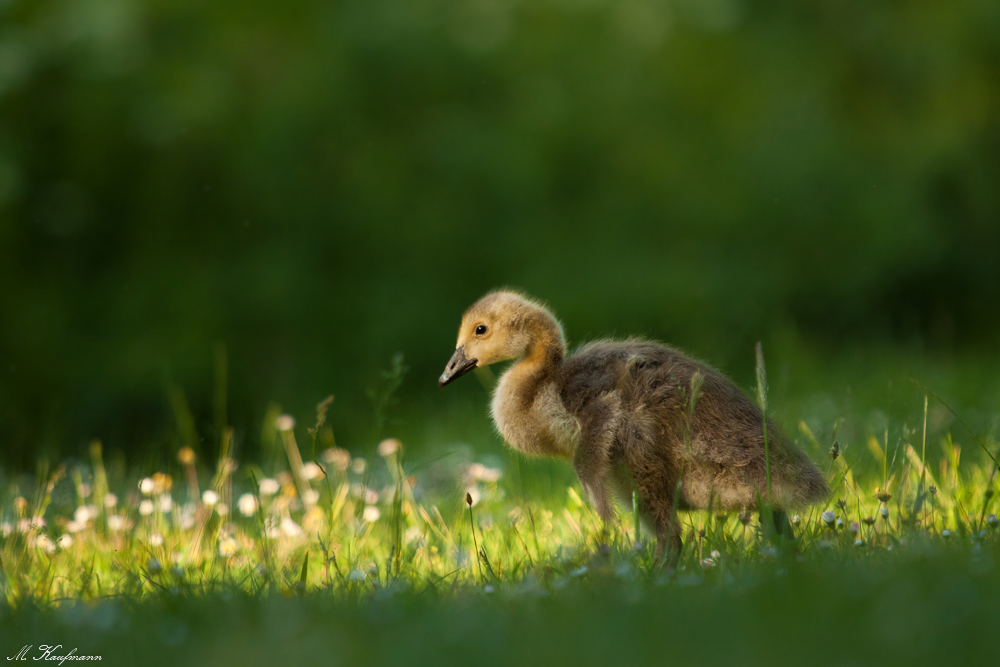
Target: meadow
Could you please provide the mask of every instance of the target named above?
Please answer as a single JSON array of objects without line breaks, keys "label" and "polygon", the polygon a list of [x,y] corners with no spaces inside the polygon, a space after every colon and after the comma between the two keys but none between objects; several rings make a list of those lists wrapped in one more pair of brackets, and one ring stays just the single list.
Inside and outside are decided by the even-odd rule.
[{"label": "meadow", "polygon": [[89,458],[40,465],[35,477],[6,474],[0,486],[0,652],[13,658],[26,645],[30,660],[45,646],[63,646],[48,655],[98,655],[114,664],[268,664],[278,661],[314,664],[485,663],[608,663],[689,659],[696,663],[771,664],[808,658],[814,664],[989,663],[1000,655],[994,632],[1000,613],[1000,531],[997,517],[996,438],[978,431],[931,389],[914,384],[908,419],[876,429],[859,416],[873,407],[861,404],[827,424],[782,413],[783,426],[826,472],[832,491],[827,503],[793,515],[794,540],[779,540],[763,531],[758,513],[679,513],[685,544],[675,568],[654,561],[652,539],[626,506],[617,525],[604,525],[586,503],[568,465],[480,453],[470,446],[412,459],[408,444],[392,437],[352,451],[336,442],[325,399],[308,424],[272,407],[262,421],[260,460],[238,461],[233,456],[234,430],[223,429],[218,454],[202,461],[179,431],[175,456],[140,468],[105,462],[100,441],[89,445]]}]

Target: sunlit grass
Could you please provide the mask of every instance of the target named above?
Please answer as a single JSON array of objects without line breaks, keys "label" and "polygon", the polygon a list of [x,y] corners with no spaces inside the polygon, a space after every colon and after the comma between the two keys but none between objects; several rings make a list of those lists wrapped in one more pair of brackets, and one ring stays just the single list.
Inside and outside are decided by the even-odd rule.
[{"label": "sunlit grass", "polygon": [[[216,464],[209,465],[185,445],[164,469],[127,472],[116,465],[108,472],[99,442],[90,447],[90,461],[69,460],[51,469],[41,466],[35,478],[8,477],[0,490],[0,628],[3,647],[39,643],[38,633],[62,633],[111,652],[140,639],[124,641],[118,631],[124,615],[140,614],[139,635],[159,643],[181,607],[190,619],[227,607],[244,625],[226,620],[227,652],[239,641],[282,643],[280,632],[251,620],[282,600],[299,600],[308,607],[279,607],[291,618],[318,603],[326,623],[300,631],[326,637],[327,628],[347,624],[343,605],[367,605],[415,623],[414,613],[436,617],[438,605],[467,607],[480,624],[503,608],[515,616],[534,600],[548,599],[583,625],[601,616],[607,603],[632,616],[637,633],[643,613],[680,614],[677,599],[712,614],[724,603],[731,623],[752,624],[757,613],[778,619],[779,609],[746,610],[746,596],[759,589],[784,591],[778,605],[822,604],[839,609],[861,594],[872,603],[903,581],[954,572],[986,586],[1000,551],[994,438],[973,433],[958,419],[950,424],[964,432],[925,430],[926,405],[917,405],[910,423],[865,434],[860,442],[838,442],[839,421],[829,428],[829,442],[821,442],[803,418],[793,433],[826,473],[832,492],[827,502],[792,515],[795,540],[776,543],[761,527],[757,513],[680,513],[684,546],[675,569],[657,565],[649,528],[636,525],[632,507],[622,507],[618,522],[605,526],[571,483],[538,498],[522,491],[536,464],[521,460],[516,475],[492,459],[455,461],[455,457],[409,460],[407,444],[391,437],[367,448],[367,458],[335,444],[323,402],[313,426],[306,429],[290,416],[270,411],[263,428],[274,437],[271,464],[233,459],[233,431],[224,428]],[[212,644],[224,625],[220,618],[199,629],[184,620],[184,631]],[[929,597],[906,610],[916,625],[936,614]]]}]

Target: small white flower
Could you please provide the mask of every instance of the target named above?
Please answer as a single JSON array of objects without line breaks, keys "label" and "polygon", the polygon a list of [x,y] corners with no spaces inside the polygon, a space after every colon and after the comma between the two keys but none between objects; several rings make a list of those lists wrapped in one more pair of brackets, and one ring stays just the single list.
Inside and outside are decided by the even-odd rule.
[{"label": "small white flower", "polygon": [[160,496],[159,503],[159,508],[161,512],[166,513],[172,512],[173,504],[172,497],[168,495]]},{"label": "small white flower", "polygon": [[320,478],[323,474],[323,472],[320,466],[314,462],[311,461],[304,463],[301,469],[301,475],[304,480],[312,480]]},{"label": "small white flower", "polygon": [[701,567],[704,569],[711,569],[716,566],[716,562],[711,558],[705,558],[701,560]]},{"label": "small white flower", "polygon": [[383,457],[387,458],[395,454],[399,451],[401,444],[399,440],[394,438],[389,438],[380,442],[377,448],[378,454]]},{"label": "small white flower", "polygon": [[357,582],[363,582],[367,577],[366,573],[358,569],[354,569],[349,573],[348,578],[350,581]]},{"label": "small white flower", "polygon": [[82,524],[74,520],[72,520],[66,523],[66,530],[70,533],[78,533],[86,528],[86,524]]},{"label": "small white flower", "polygon": [[359,475],[364,473],[366,466],[366,462],[364,458],[358,458],[352,459],[351,468],[353,472]]},{"label": "small white flower", "polygon": [[364,498],[367,504],[377,504],[379,500],[379,495],[377,491],[373,489],[369,488],[364,491]]},{"label": "small white flower", "polygon": [[10,522],[7,521],[0,523],[0,535],[6,537],[10,535],[13,531],[13,526]]},{"label": "small white flower", "polygon": [[237,551],[239,546],[235,539],[228,535],[224,535],[220,537],[219,544],[219,551],[220,555],[227,558],[233,556]]},{"label": "small white flower", "polygon": [[712,559],[717,560],[721,558],[721,553],[717,550],[713,550],[709,553]]},{"label": "small white flower", "polygon": [[837,518],[835,523],[836,527],[838,530],[843,528],[844,524],[843,520],[841,518]]},{"label": "small white flower", "polygon": [[55,552],[56,548],[50,539],[45,534],[39,534],[35,540],[35,546],[45,551],[46,553],[51,554]]},{"label": "small white flower", "polygon": [[229,506],[225,503],[218,503],[215,508],[215,510],[219,516],[223,517],[228,515],[229,511]]},{"label": "small white flower", "polygon": [[154,480],[149,477],[145,477],[140,480],[139,487],[140,491],[145,495],[150,495],[153,493],[155,486]]},{"label": "small white flower", "polygon": [[90,496],[92,490],[90,485],[82,482],[78,488],[78,491],[80,496],[85,498]]},{"label": "small white flower", "polygon": [[31,520],[31,526],[35,528],[42,528],[47,525],[47,521],[40,515],[34,515]]},{"label": "small white flower", "polygon": [[889,511],[887,507],[884,506],[880,507],[879,512],[881,516],[884,520],[887,520],[889,516]]},{"label": "small white flower", "polygon": [[68,534],[63,534],[58,538],[57,542],[58,546],[62,549],[67,549],[71,547],[74,541],[72,536]]},{"label": "small white flower", "polygon": [[951,537],[952,535],[951,531],[947,529],[943,529],[941,533],[943,537],[947,539]]},{"label": "small white flower", "polygon": [[856,547],[861,547],[865,545],[865,541],[860,538],[855,540],[854,545]]},{"label": "small white flower", "polygon": [[293,430],[295,426],[295,420],[290,414],[282,414],[276,418],[275,425],[278,431],[284,432]]},{"label": "small white flower", "polygon": [[144,516],[148,516],[153,513],[154,507],[152,501],[148,500],[141,500],[139,507],[139,511],[140,515]]},{"label": "small white flower", "polygon": [[300,536],[303,532],[300,526],[293,520],[287,516],[281,519],[280,530],[288,537],[293,537]]},{"label": "small white flower", "polygon": [[158,533],[154,533],[149,536],[149,544],[155,547],[160,546],[164,543],[164,538],[162,534]]},{"label": "small white flower", "polygon": [[241,514],[246,517],[252,516],[257,512],[258,504],[256,497],[250,493],[246,493],[241,495],[238,501],[238,507]]},{"label": "small white flower", "polygon": [[799,526],[801,522],[801,518],[800,515],[796,514],[791,517],[791,522],[793,526]]},{"label": "small white flower", "polygon": [[829,526],[833,525],[835,521],[835,513],[831,510],[827,510],[822,513],[821,517],[824,522]]},{"label": "small white flower", "polygon": [[305,505],[310,506],[315,505],[318,501],[320,496],[319,492],[313,489],[309,489],[305,491],[302,498]]},{"label": "small white flower", "polygon": [[107,493],[103,500],[105,508],[112,508],[116,506],[118,501],[118,497],[112,493]]},{"label": "small white flower", "polygon": [[205,505],[210,507],[214,506],[218,503],[219,499],[218,493],[213,490],[209,489],[204,491],[202,495],[202,501]]},{"label": "small white flower", "polygon": [[261,495],[266,496],[272,496],[280,490],[280,484],[274,479],[270,478],[261,479],[259,490]]},{"label": "small white flower", "polygon": [[107,516],[107,523],[108,527],[111,531],[116,532],[120,530],[124,527],[124,520],[122,516],[114,514]]},{"label": "small white flower", "polygon": [[374,523],[379,519],[381,515],[380,510],[376,507],[369,505],[364,508],[363,517],[364,521],[370,523]]},{"label": "small white flower", "polygon": [[74,521],[79,524],[86,524],[89,519],[91,518],[91,514],[89,508],[85,506],[79,506],[74,513]]}]

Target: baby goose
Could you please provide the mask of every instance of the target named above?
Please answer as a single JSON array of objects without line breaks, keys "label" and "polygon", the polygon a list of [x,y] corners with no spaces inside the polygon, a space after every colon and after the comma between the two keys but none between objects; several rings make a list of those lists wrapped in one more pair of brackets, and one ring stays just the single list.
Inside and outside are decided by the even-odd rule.
[{"label": "baby goose", "polygon": [[[627,498],[637,489],[645,515],[656,529],[658,561],[669,545],[674,559],[680,552],[680,522],[674,515],[676,509],[748,509],[767,493],[762,412],[735,384],[713,369],[667,346],[637,339],[591,342],[567,358],[562,326],[545,306],[513,291],[495,291],[478,300],[463,315],[455,351],[438,383],[443,387],[474,368],[506,360],[518,359],[500,378],[492,400],[492,417],[501,435],[515,449],[530,455],[548,455],[570,460],[594,508],[605,521],[615,518],[612,494]],[[818,468],[769,421],[767,427],[773,507],[783,510],[822,500],[829,490]]]}]

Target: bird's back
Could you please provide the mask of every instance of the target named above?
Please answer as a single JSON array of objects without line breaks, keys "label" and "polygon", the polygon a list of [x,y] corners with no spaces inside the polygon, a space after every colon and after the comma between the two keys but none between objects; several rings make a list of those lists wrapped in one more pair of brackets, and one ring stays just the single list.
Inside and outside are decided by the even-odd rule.
[{"label": "bird's back", "polygon": [[[561,396],[568,411],[582,417],[595,402],[612,400],[620,418],[617,454],[633,465],[649,465],[652,457],[666,462],[666,469],[678,471],[684,478],[683,500],[688,507],[720,506],[730,508],[753,506],[766,489],[763,413],[732,381],[710,367],[664,345],[635,339],[623,341],[598,341],[584,346],[564,363],[560,372]],[[768,420],[768,448],[775,501],[784,506],[803,505],[826,496],[827,489],[824,479],[813,463]],[[696,388],[699,392],[692,413],[690,396]],[[692,386],[696,373],[701,373],[700,387]]]}]

